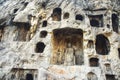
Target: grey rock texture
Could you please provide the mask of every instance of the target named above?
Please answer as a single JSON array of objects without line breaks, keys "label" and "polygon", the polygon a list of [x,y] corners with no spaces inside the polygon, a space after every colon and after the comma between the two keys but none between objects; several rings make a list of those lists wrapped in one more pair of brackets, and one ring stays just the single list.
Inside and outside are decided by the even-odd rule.
[{"label": "grey rock texture", "polygon": [[120,0],[0,0],[0,80],[120,80],[120,27],[119,29],[120,23]]}]

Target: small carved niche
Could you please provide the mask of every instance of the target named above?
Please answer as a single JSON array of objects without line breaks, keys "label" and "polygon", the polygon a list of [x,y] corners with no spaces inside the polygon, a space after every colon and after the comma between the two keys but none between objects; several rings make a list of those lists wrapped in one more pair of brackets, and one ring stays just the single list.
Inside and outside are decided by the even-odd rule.
[{"label": "small carved niche", "polygon": [[90,25],[93,27],[103,27],[103,15],[88,15],[88,16],[90,20]]},{"label": "small carved niche", "polygon": [[43,53],[44,49],[46,45],[42,42],[38,42],[36,45],[35,52],[38,53]]},{"label": "small carved niche", "polygon": [[69,14],[70,13],[66,12],[63,17],[63,19],[68,19],[69,18]]},{"label": "small carved niche", "polygon": [[111,73],[112,69],[111,71],[111,65],[108,63],[103,64],[105,65],[105,68],[107,73]]},{"label": "small carved niche", "polygon": [[87,79],[90,80],[98,80],[97,75],[95,73],[91,72],[90,71],[87,75]]},{"label": "small carved niche", "polygon": [[96,52],[101,55],[108,55],[110,51],[110,43],[108,39],[106,38],[108,37],[103,36],[105,35],[100,34],[96,36],[96,40],[95,47],[96,45],[95,49],[96,47]]},{"label": "small carved niche", "polygon": [[118,33],[119,20],[118,15],[116,14],[112,14],[112,23],[113,31],[117,32]]},{"label": "small carved niche", "polygon": [[115,79],[115,75],[106,74],[105,77],[106,75],[106,80],[118,80],[116,79]]},{"label": "small carved niche", "polygon": [[42,38],[45,38],[47,36],[48,32],[44,30],[45,31],[41,31],[40,34],[41,39]]},{"label": "small carved niche", "polygon": [[42,27],[46,27],[47,25],[47,20],[45,20],[44,22],[43,20]]},{"label": "small carved niche", "polygon": [[61,8],[55,8],[53,11],[52,16],[52,20],[55,21],[61,21],[61,16],[62,12]]},{"label": "small carved niche", "polygon": [[99,59],[97,58],[90,58],[89,60],[91,68],[92,67],[98,67],[99,65]]},{"label": "small carved niche", "polygon": [[83,15],[79,14],[77,14],[75,18],[77,20],[83,21],[84,18]]},{"label": "small carved niche", "polygon": [[94,42],[91,40],[89,40],[87,44],[87,47],[90,48],[94,48]]}]

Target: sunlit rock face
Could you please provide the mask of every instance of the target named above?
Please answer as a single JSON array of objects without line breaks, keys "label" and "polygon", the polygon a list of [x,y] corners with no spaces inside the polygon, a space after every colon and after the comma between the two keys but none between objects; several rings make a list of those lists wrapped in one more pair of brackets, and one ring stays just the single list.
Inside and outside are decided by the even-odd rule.
[{"label": "sunlit rock face", "polygon": [[120,0],[0,0],[0,80],[120,80],[120,28],[119,30],[120,22]]}]

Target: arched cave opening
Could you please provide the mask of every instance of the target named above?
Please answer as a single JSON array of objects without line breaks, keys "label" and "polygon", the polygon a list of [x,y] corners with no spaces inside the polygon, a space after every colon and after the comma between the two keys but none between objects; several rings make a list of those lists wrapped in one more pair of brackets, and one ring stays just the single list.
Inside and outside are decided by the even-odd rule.
[{"label": "arched cave opening", "polygon": [[55,21],[61,21],[61,16],[62,12],[61,8],[55,8],[53,11],[52,16],[52,20]]},{"label": "arched cave opening", "polygon": [[26,41],[31,39],[27,36],[31,34],[27,33],[29,32],[30,28],[31,25],[29,23],[25,23],[17,22],[15,23],[14,23],[17,27],[17,32],[16,36],[15,41]]},{"label": "arched cave opening", "polygon": [[91,40],[89,40],[87,44],[87,47],[90,48],[94,48],[94,42]]},{"label": "arched cave opening", "polygon": [[106,39],[108,38],[101,34],[96,36],[96,41],[95,45],[96,47],[95,48],[97,53],[101,55],[108,55],[110,51],[110,43],[108,39]]},{"label": "arched cave opening", "polygon": [[44,49],[46,45],[42,42],[38,42],[36,45],[35,52],[38,53],[43,53]]}]

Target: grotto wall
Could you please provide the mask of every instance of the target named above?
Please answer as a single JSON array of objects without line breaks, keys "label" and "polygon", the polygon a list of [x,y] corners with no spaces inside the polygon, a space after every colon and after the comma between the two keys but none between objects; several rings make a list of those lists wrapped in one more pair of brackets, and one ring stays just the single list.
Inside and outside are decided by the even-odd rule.
[{"label": "grotto wall", "polygon": [[26,80],[120,80],[120,27],[119,29],[120,23],[120,0],[58,0],[1,0],[0,3],[0,80],[21,80],[19,79]]}]

